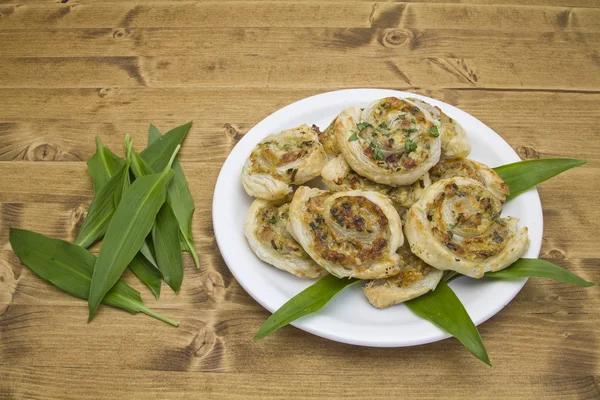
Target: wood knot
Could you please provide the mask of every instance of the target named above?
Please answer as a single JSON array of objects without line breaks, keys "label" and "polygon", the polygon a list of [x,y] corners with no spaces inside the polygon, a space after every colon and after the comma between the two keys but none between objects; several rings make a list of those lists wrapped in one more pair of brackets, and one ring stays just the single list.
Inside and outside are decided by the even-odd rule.
[{"label": "wood knot", "polygon": [[224,126],[226,136],[235,142],[239,141],[244,135],[243,133],[242,133],[232,125],[228,123],[227,122]]},{"label": "wood knot", "polygon": [[12,270],[9,265],[2,261],[0,261],[0,315],[4,314],[8,310],[9,305],[12,301],[17,285],[17,281]]},{"label": "wood knot", "polygon": [[186,350],[192,357],[199,358],[205,357],[207,354],[211,352],[215,345],[216,341],[216,336],[214,331],[210,325],[204,324],[193,338],[191,342],[187,347]]},{"label": "wood knot", "polygon": [[114,39],[118,40],[126,38],[130,34],[129,30],[125,29],[118,29],[114,31],[112,36],[113,36]]},{"label": "wood knot", "polygon": [[119,88],[115,87],[111,87],[113,88],[101,88],[98,93],[99,97],[103,98],[109,96],[113,95],[118,92]]},{"label": "wood knot", "polygon": [[519,146],[516,150],[519,156],[523,159],[539,159],[540,155],[538,151],[531,147],[523,146]]},{"label": "wood knot", "polygon": [[414,35],[412,31],[407,29],[393,29],[391,30],[386,30],[383,35],[381,39],[381,43],[384,47],[389,48],[395,48],[404,46],[408,46],[412,41],[414,39]]},{"label": "wood knot", "polygon": [[54,145],[46,143],[41,144],[33,144],[27,149],[26,159],[32,161],[52,161],[56,160],[59,153],[59,149]]},{"label": "wood knot", "polygon": [[544,254],[543,253],[542,258],[559,259],[565,259],[566,255],[564,251],[560,250],[561,249],[553,248],[555,249],[551,249]]},{"label": "wood knot", "polygon": [[215,271],[209,271],[204,282],[204,286],[207,294],[214,300],[221,300],[225,298],[226,289],[224,283],[224,281],[221,275]]}]

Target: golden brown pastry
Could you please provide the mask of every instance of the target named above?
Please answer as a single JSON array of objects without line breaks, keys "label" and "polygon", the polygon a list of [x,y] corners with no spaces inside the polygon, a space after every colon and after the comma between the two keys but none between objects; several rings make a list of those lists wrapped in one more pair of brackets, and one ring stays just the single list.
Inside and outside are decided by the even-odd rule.
[{"label": "golden brown pastry", "polygon": [[289,217],[289,203],[281,204],[275,202],[258,199],[251,204],[245,223],[245,235],[253,251],[261,260],[282,270],[303,278],[316,278],[328,273],[313,261],[287,231],[287,225]]},{"label": "golden brown pastry", "polygon": [[247,193],[252,196],[268,200],[277,200],[283,198],[292,192],[292,185],[300,185],[320,175],[321,170],[327,161],[327,157],[318,139],[318,128],[302,125],[296,128],[285,130],[276,134],[269,135],[255,147],[245,164],[242,171],[242,183]]},{"label": "golden brown pastry", "polygon": [[425,189],[431,185],[428,172],[416,182],[411,185],[401,186],[395,187],[374,182],[361,176],[351,169],[341,154],[327,163],[321,172],[322,179],[330,191],[359,190],[363,190],[374,191],[388,196],[392,201],[394,205],[399,212],[403,211],[417,201]]},{"label": "golden brown pastry", "polygon": [[392,276],[399,272],[399,257],[396,251],[403,242],[403,237],[400,217],[388,198],[376,192],[362,191],[348,191],[334,193],[304,186],[297,189],[290,206],[290,218],[287,229],[309,255],[321,266],[337,277],[353,277],[363,279],[374,279]]},{"label": "golden brown pastry", "polygon": [[530,244],[526,228],[518,228],[518,219],[510,217],[501,219],[501,202],[496,196],[477,181],[462,176],[437,181],[428,188],[419,200],[408,210],[405,228],[405,233],[412,252],[428,264],[440,270],[452,270],[476,278],[482,277],[485,272],[500,270],[509,266],[524,254]]},{"label": "golden brown pastry", "polygon": [[456,120],[451,118],[442,111],[439,107],[431,105],[419,99],[409,98],[408,100],[428,111],[433,117],[439,121],[438,129],[441,140],[441,147],[442,157],[447,158],[463,158],[468,156],[471,150],[470,144],[467,139],[465,130]]},{"label": "golden brown pastry", "polygon": [[498,198],[502,202],[506,201],[506,197],[509,193],[508,187],[502,179],[494,170],[479,162],[469,159],[459,158],[443,159],[429,171],[430,177],[432,182],[453,177],[460,176],[470,178],[476,180],[484,186]]},{"label": "golden brown pastry", "polygon": [[365,285],[364,292],[369,302],[374,306],[378,308],[384,308],[413,299],[435,289],[442,277],[443,272],[426,264],[411,252],[407,242],[397,250],[401,258],[400,262],[401,268],[399,274],[385,279],[372,280]]},{"label": "golden brown pastry", "polygon": [[335,134],[338,146],[345,159],[353,170],[359,174],[375,182],[393,186],[409,185],[415,182],[440,160],[441,148],[441,141],[437,127],[439,123],[426,111],[414,104],[402,99],[389,97],[375,101],[360,113],[360,109],[353,107],[346,109],[344,115],[340,115],[335,124]]}]

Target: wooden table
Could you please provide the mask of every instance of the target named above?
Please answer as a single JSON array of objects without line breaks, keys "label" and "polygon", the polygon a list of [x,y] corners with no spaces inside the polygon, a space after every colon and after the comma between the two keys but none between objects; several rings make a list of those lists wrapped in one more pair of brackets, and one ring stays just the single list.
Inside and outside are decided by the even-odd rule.
[{"label": "wooden table", "polygon": [[[600,292],[533,278],[506,308],[479,328],[495,367],[489,368],[474,358],[454,339],[412,348],[384,349],[354,347],[322,339],[289,327],[255,344],[250,339],[269,314],[239,286],[222,260],[212,231],[211,202],[218,171],[233,146],[254,124],[286,104],[323,91],[357,87],[393,88],[425,94],[461,107],[500,133],[525,158],[572,156],[589,160],[588,164],[539,186],[545,217],[545,233],[541,256],[591,280],[600,281],[600,209],[597,202],[600,195],[600,2],[596,0],[463,0],[461,4],[412,2],[408,3],[357,1],[203,1],[4,0],[0,12],[0,398],[328,398],[473,397],[530,398],[549,397],[596,398],[600,395]],[[72,241],[93,195],[85,161],[93,154],[96,135],[121,155],[123,135],[129,131],[138,150],[144,146],[147,127],[153,121],[162,131],[191,120],[195,122],[180,155],[196,204],[193,228],[202,267],[197,271],[186,257],[186,278],[178,296],[165,287],[159,303],[131,276],[126,276],[150,306],[182,322],[177,329],[147,317],[104,307],[91,325],[86,323],[87,305],[44,282],[19,262],[8,244],[9,226],[25,228]]]}]

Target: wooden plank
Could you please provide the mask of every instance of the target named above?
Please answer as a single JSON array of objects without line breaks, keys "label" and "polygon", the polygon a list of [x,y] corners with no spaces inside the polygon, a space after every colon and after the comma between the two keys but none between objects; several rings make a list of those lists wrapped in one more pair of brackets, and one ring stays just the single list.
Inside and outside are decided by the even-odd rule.
[{"label": "wooden plank", "polygon": [[[463,4],[486,5],[501,5],[530,6],[532,5],[546,7],[550,6],[569,7],[590,7],[592,8],[600,6],[597,1],[593,0],[407,0],[400,3],[440,3]],[[16,4],[41,5],[56,4],[57,0],[3,0],[3,4]],[[117,0],[106,1],[98,0],[75,0],[77,4],[117,3]],[[303,0],[303,2],[308,2],[312,1],[321,3],[326,2],[340,3],[340,0]],[[171,3],[188,2],[191,0],[158,0],[161,3]],[[222,2],[238,3],[241,0],[222,0]],[[76,3],[72,0],[60,0],[63,4],[72,3]],[[398,2],[394,0],[384,0],[377,3]],[[281,0],[279,1],[294,3],[298,0]],[[144,4],[152,4],[155,0],[146,0]],[[374,0],[354,0],[372,3]],[[274,0],[254,0],[261,1],[271,2]]]},{"label": "wooden plank", "polygon": [[0,6],[0,11],[4,16],[0,22],[0,29],[32,29],[53,27],[60,28],[162,27],[185,27],[201,25],[207,27],[227,26],[232,27],[388,27],[410,27],[424,29],[452,24],[453,29],[470,29],[480,24],[490,30],[505,31],[553,31],[557,29],[600,32],[600,10],[592,8],[540,7],[527,7],[450,4],[426,4],[420,3],[402,4],[358,2],[354,3],[326,3],[304,2],[290,3],[268,2],[243,2],[235,3],[205,2],[180,2],[176,3],[154,2],[149,5],[130,2],[88,4],[10,5]]},{"label": "wooden plank", "polygon": [[[204,399],[230,399],[254,398],[274,399],[287,398],[301,399],[324,398],[370,399],[396,397],[436,399],[487,396],[492,390],[495,396],[519,399],[544,398],[566,398],[591,399],[598,395],[597,376],[573,376],[569,377],[543,376],[527,373],[504,376],[490,374],[484,379],[481,375],[452,374],[442,379],[424,374],[417,379],[399,366],[395,369],[396,375],[384,374],[380,376],[352,377],[352,385],[342,378],[325,374],[314,374],[289,375],[279,372],[270,376],[254,372],[231,374],[192,372],[144,372],[101,369],[95,372],[65,368],[34,370],[26,367],[14,368],[2,367],[0,371],[7,378],[0,383],[0,390],[15,398],[26,397],[34,399],[52,397],[85,399],[102,397],[106,399],[143,396],[148,398],[173,399],[189,398],[202,393]],[[116,379],[123,383],[119,385],[110,384]],[[64,388],[77,387],[77,393]]]},{"label": "wooden plank", "polygon": [[318,88],[322,90],[341,86],[358,86],[407,88],[427,86],[431,88],[519,88],[600,91],[600,77],[597,66],[591,62],[591,54],[560,53],[540,65],[534,70],[530,66],[538,63],[538,58],[527,54],[521,55],[519,59],[487,58],[410,58],[393,56],[366,61],[361,58],[316,60],[310,52],[258,60],[254,56],[200,55],[184,57],[79,57],[9,58],[0,63],[0,88],[95,88],[105,86],[114,86],[122,88],[139,87],[171,88],[180,87],[182,82],[186,82],[186,87],[231,87],[242,81],[246,87]]},{"label": "wooden plank", "polygon": [[[582,54],[593,57],[600,43],[600,34],[591,32],[555,30],[544,32],[518,30],[499,33],[483,25],[478,25],[474,29],[460,30],[442,26],[420,29],[408,27],[395,29],[381,28],[243,28],[215,27],[207,28],[199,26],[183,28],[95,28],[16,30],[0,29],[0,56],[23,57],[51,57],[166,56],[208,56],[213,54],[215,59],[226,55],[244,57],[255,57],[257,62],[265,62],[280,57],[311,53],[315,60],[323,58],[349,61],[389,57],[444,58],[491,58],[517,60],[529,57],[547,60],[557,56]],[[597,65],[597,58],[588,62]],[[543,63],[535,62],[536,67]]]},{"label": "wooden plank", "polygon": [[[292,327],[288,327],[261,341],[253,342],[251,338],[268,314],[248,307],[237,310],[206,310],[204,303],[158,307],[154,308],[180,322],[178,329],[143,315],[132,316],[120,310],[102,308],[92,323],[87,323],[86,303],[80,300],[78,305],[11,305],[0,319],[0,354],[3,360],[10,359],[12,368],[35,366],[41,369],[71,367],[76,353],[78,369],[98,371],[98,366],[109,369],[124,368],[132,371],[197,371],[231,373],[253,371],[263,374],[281,373],[281,365],[274,361],[282,354],[281,349],[286,349],[286,376],[305,375],[311,371],[328,370],[326,376],[375,378],[381,374],[419,376],[418,371],[429,371],[427,375],[442,378],[455,375],[457,365],[461,365],[461,375],[490,376],[488,371],[454,339],[427,345],[407,348],[381,349],[355,347],[322,339]],[[597,313],[557,312],[523,313],[510,312],[516,300],[504,310],[479,327],[494,366],[494,375],[511,375],[514,371],[516,358],[527,358],[529,370],[541,375],[563,376],[599,374],[600,346],[598,340],[599,322]],[[332,363],[345,363],[344,368],[331,369]],[[377,368],[372,368],[373,358],[377,358]],[[129,355],[125,360],[121,355],[125,352]]]}]

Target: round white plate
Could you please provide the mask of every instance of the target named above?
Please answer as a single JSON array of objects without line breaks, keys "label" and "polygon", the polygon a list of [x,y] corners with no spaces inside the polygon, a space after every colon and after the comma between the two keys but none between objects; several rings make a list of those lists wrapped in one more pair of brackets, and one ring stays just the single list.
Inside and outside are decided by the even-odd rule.
[{"label": "round white plate", "polygon": [[[376,89],[350,89],[320,94],[295,102],[273,113],[251,129],[234,148],[223,165],[216,184],[213,201],[213,220],[215,236],[223,258],[236,279],[253,298],[272,313],[295,295],[315,282],[298,278],[264,263],[254,255],[244,237],[244,223],[247,211],[253,199],[244,192],[240,177],[243,164],[256,144],[269,134],[304,124],[315,124],[323,130],[337,114],[348,106],[365,106],[375,99],[391,96],[402,97],[416,97],[439,107],[465,127],[472,150],[470,157],[493,167],[519,161],[517,154],[498,134],[474,117],[455,107],[437,100],[408,92]],[[401,304],[380,311],[369,304],[362,292],[362,284],[356,284],[339,294],[319,312],[296,320],[293,325],[303,330],[335,341],[364,346],[389,347],[411,346],[446,339],[449,335],[429,322],[418,317]],[[477,325],[492,317],[514,298],[527,281],[478,280],[461,278],[450,284]],[[541,205],[537,190],[532,189],[505,204],[503,214],[520,218],[520,224],[529,228],[531,244],[524,257],[536,258],[539,254],[542,239],[543,221]]]}]

